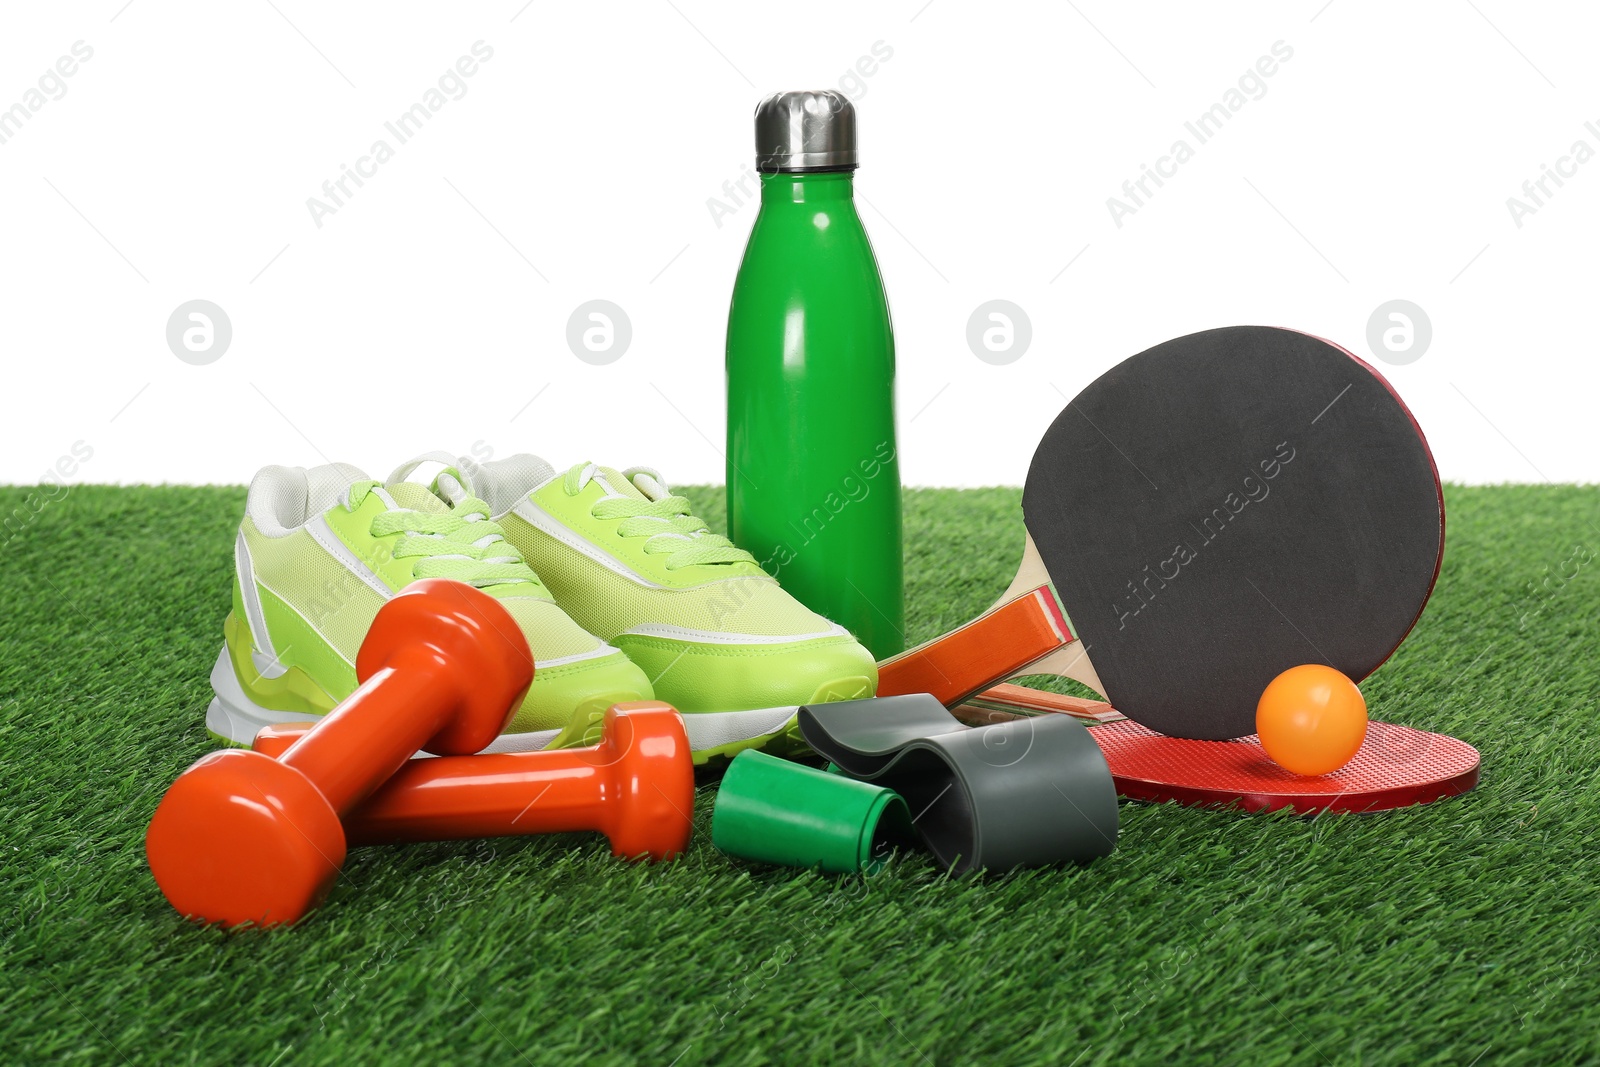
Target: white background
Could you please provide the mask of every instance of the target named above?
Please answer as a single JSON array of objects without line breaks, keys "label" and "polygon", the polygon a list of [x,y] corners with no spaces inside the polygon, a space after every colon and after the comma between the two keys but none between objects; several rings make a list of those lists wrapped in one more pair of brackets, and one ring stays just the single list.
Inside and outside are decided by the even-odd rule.
[{"label": "white background", "polygon": [[[1433,343],[1414,364],[1381,367],[1416,412],[1447,479],[1472,482],[1600,480],[1592,407],[1599,378],[1593,335],[1600,159],[1583,167],[1518,228],[1505,202],[1581,138],[1600,150],[1600,84],[1592,9],[1483,0],[1399,4],[1343,0],[1229,5],[926,3],[714,4],[698,0],[602,4],[364,5],[255,0],[218,4],[112,0],[8,9],[0,39],[0,109],[15,104],[80,39],[94,54],[0,149],[0,341],[6,362],[0,481],[34,482],[79,440],[94,450],[74,481],[246,482],[260,464],[349,460],[377,475],[420,450],[535,451],[561,467],[580,460],[657,466],[674,482],[723,480],[723,338],[728,295],[755,208],[747,203],[717,225],[706,203],[750,164],[752,106],[770,90],[843,86],[857,98],[861,147],[858,199],[887,283],[898,337],[902,473],[909,484],[1020,484],[1037,437],[1070,395],[1118,360],[1174,335],[1236,322],[1288,325],[1337,340],[1367,357],[1367,319],[1381,303],[1401,297],[1428,312]],[[480,39],[494,58],[319,229],[305,203],[357,158]],[[592,297],[622,305],[634,327],[630,349],[608,367],[581,363],[564,341],[568,315]],[[1016,302],[1032,318],[1032,347],[1006,367],[980,362],[965,343],[968,315],[992,297]],[[208,366],[184,364],[166,346],[168,315],[195,297],[219,303],[233,322],[232,346]],[[1200,146],[1184,130],[1280,40],[1294,53],[1212,141]],[[1182,136],[1196,155],[1119,229],[1105,203]],[[849,73],[877,42],[893,52],[866,77]]]}]

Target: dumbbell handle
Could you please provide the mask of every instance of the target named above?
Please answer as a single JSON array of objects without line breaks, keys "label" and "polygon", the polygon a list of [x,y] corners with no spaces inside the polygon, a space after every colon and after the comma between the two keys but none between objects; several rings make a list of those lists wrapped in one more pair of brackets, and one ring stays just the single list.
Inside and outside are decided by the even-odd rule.
[{"label": "dumbbell handle", "polygon": [[[601,771],[568,753],[540,753],[543,762],[530,764],[525,753],[502,753],[409,760],[392,775],[383,789],[344,815],[345,836],[351,846],[603,829],[596,826],[594,797],[604,791],[594,783]],[[292,744],[308,731],[298,723],[262,729],[252,746],[255,751],[287,761],[293,752]]]},{"label": "dumbbell handle", "polygon": [[[400,655],[361,684],[348,698],[316,723],[315,739],[306,745],[297,742],[312,735],[309,729],[301,731],[294,744],[275,758],[309,777],[337,811],[348,811],[406,764],[418,749],[446,723],[457,704],[456,689],[436,658],[424,650],[416,655]],[[361,759],[350,759],[350,753],[361,753]]]},{"label": "dumbbell handle", "polygon": [[[407,761],[380,790],[343,815],[345,834],[350,845],[361,845],[582,831],[604,832],[618,856],[667,858],[682,850],[690,833],[693,798],[693,768],[686,735],[672,706],[654,701],[619,705],[606,715],[606,740],[592,748],[415,759]],[[267,727],[256,736],[254,750],[288,762],[310,726],[298,723]]]}]

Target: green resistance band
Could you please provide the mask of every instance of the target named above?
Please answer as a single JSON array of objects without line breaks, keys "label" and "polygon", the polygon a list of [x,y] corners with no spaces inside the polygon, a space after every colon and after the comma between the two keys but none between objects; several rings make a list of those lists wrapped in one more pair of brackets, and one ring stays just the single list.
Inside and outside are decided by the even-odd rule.
[{"label": "green resistance band", "polygon": [[1021,867],[1088,861],[1111,852],[1117,840],[1119,815],[1113,780],[1102,751],[1081,723],[1065,715],[1047,715],[978,727],[962,725],[933,697],[923,693],[804,706],[798,712],[799,728],[810,747],[850,779],[894,789],[914,811],[917,836],[940,863],[958,873],[979,868],[997,873]]}]

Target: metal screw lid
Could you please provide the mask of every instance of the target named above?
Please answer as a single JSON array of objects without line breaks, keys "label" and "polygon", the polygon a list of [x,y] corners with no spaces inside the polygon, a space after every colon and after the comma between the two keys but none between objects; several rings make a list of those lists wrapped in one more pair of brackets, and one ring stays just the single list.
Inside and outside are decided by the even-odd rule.
[{"label": "metal screw lid", "polygon": [[848,170],[857,167],[855,108],[844,94],[835,90],[778,92],[762,100],[755,111],[756,169],[762,173],[787,173],[823,170]]}]

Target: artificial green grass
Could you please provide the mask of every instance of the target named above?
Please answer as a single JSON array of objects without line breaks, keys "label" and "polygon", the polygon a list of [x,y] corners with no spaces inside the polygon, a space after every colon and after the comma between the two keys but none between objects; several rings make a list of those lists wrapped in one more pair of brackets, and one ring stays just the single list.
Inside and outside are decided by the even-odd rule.
[{"label": "artificial green grass", "polygon": [[[1370,816],[1260,816],[1124,803],[1118,851],[1087,866],[951,879],[914,854],[865,881],[743,865],[709,846],[710,789],[699,794],[695,843],[681,862],[651,869],[614,862],[599,838],[578,835],[358,850],[325,908],[295,929],[227,934],[184,924],[161,898],[143,862],[144,826],[167,783],[212,744],[202,730],[243,492],[236,488],[87,488],[50,503],[0,551],[0,834],[1,1062],[260,1063],[428,1062],[765,1063],[1561,1063],[1600,1059],[1595,1007],[1600,1001],[1600,813],[1596,571],[1574,548],[1600,545],[1600,489],[1569,487],[1448,488],[1449,543],[1437,593],[1411,639],[1364,688],[1376,717],[1454,733],[1482,749],[1483,782],[1473,795]],[[1007,584],[1021,544],[1016,489],[907,493],[909,638],[919,641],[971,617]],[[28,489],[0,489],[0,518],[23,506]],[[693,492],[716,521],[720,493]]]}]

